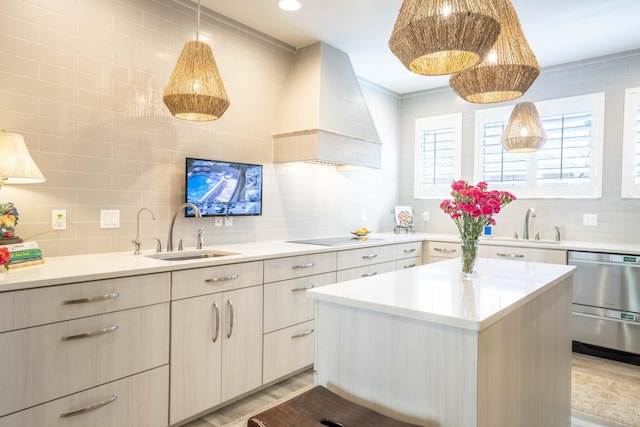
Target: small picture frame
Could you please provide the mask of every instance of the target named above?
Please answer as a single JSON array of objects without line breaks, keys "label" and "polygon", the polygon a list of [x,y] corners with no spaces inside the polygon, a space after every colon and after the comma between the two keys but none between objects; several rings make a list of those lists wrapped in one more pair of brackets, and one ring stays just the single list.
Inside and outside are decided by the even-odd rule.
[{"label": "small picture frame", "polygon": [[394,228],[395,233],[399,233],[402,228],[405,232],[409,232],[414,233],[413,229],[414,219],[414,211],[412,207],[406,206],[397,206],[391,211],[393,212],[396,225],[395,230]]}]

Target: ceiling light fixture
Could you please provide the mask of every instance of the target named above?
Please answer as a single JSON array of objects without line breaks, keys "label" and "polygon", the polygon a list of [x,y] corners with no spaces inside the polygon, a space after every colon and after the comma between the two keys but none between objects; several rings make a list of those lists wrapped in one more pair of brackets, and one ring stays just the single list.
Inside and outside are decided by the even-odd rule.
[{"label": "ceiling light fixture", "polygon": [[296,11],[296,10],[300,9],[301,5],[299,1],[295,0],[281,0],[278,2],[278,6],[282,9],[288,11]]},{"label": "ceiling light fixture", "polygon": [[540,73],[539,65],[525,37],[516,12],[510,0],[493,0],[501,25],[501,31],[494,45],[483,61],[475,67],[454,74],[450,77],[449,82],[454,91],[465,100],[474,103],[493,103],[506,101],[518,98],[526,92]]},{"label": "ceiling light fixture", "polygon": [[529,153],[534,152],[541,148],[546,140],[546,134],[534,103],[528,102],[522,102],[515,105],[510,117],[509,121],[501,137],[501,142],[506,151],[513,153]]},{"label": "ceiling light fixture", "polygon": [[220,118],[227,109],[230,103],[211,49],[209,45],[198,40],[200,31],[200,1],[198,1],[197,18],[197,29],[196,40],[186,42],[179,57],[163,94],[163,100],[173,116],[180,119],[192,121],[211,121]]},{"label": "ceiling light fixture", "polygon": [[475,66],[484,58],[495,42],[500,32],[500,23],[494,7],[490,1],[484,0],[404,0],[389,41],[389,48],[400,60],[406,68],[415,73],[425,75],[442,75],[454,73]]}]

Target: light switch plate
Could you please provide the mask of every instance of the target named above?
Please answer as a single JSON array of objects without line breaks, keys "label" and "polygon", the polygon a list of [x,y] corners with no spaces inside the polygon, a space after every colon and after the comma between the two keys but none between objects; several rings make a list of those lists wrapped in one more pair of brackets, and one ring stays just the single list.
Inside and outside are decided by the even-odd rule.
[{"label": "light switch plate", "polygon": [[100,210],[100,228],[105,229],[115,229],[120,228],[120,210]]},{"label": "light switch plate", "polygon": [[583,225],[588,226],[597,226],[597,214],[583,214]]},{"label": "light switch plate", "polygon": [[215,226],[222,226],[223,224],[223,219],[220,217],[216,217],[215,220]]},{"label": "light switch plate", "polygon": [[224,225],[227,226],[232,226],[233,224],[233,218],[231,217],[225,217],[224,220]]}]

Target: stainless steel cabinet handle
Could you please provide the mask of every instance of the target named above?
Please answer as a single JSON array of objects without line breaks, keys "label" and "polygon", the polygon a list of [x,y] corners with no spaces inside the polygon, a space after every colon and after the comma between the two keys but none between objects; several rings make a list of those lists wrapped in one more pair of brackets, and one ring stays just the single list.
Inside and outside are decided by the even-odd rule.
[{"label": "stainless steel cabinet handle", "polygon": [[83,408],[76,410],[68,412],[62,413],[59,417],[69,417],[78,415],[82,414],[98,409],[107,405],[113,402],[117,399],[118,395],[112,395],[111,397],[105,400]]},{"label": "stainless steel cabinet handle", "polygon": [[291,336],[292,339],[301,338],[309,335],[313,333],[315,329],[311,329]]},{"label": "stainless steel cabinet handle", "polygon": [[377,254],[373,254],[369,255],[366,255],[362,256],[362,259],[373,259],[377,257],[379,255]]},{"label": "stainless steel cabinet handle", "polygon": [[453,249],[441,248],[434,247],[433,250],[437,252],[448,253],[453,253],[457,252],[457,249]]},{"label": "stainless steel cabinet handle", "polygon": [[295,288],[291,289],[292,292],[296,292],[305,291],[314,288],[314,284],[310,284],[308,285],[303,287]]},{"label": "stainless steel cabinet handle", "polygon": [[407,253],[412,253],[416,251],[416,248],[411,248],[413,249],[404,249],[404,252]]},{"label": "stainless steel cabinet handle", "polygon": [[363,273],[361,277],[369,277],[374,276],[378,273],[376,272],[371,272],[373,273],[364,274]]},{"label": "stainless steel cabinet handle", "polygon": [[75,304],[79,304],[86,303],[95,302],[113,299],[119,297],[118,291],[113,293],[97,296],[84,298],[68,300],[62,300],[62,304],[66,305]]},{"label": "stainless steel cabinet handle", "polygon": [[102,329],[84,333],[75,335],[67,336],[63,336],[62,339],[63,341],[79,339],[93,337],[116,331],[118,328],[118,326],[114,325]]},{"label": "stainless steel cabinet handle", "polygon": [[239,278],[239,274],[233,274],[229,276],[224,276],[207,279],[205,281],[206,283],[210,283],[226,281],[235,280]]},{"label": "stainless steel cabinet handle", "polygon": [[232,334],[233,330],[234,322],[234,312],[233,303],[231,299],[227,300],[227,304],[229,308],[229,330],[228,328],[227,338],[230,338]]},{"label": "stainless steel cabinet handle", "polygon": [[415,267],[416,265],[415,263],[413,264],[403,266],[403,269]]},{"label": "stainless steel cabinet handle", "polygon": [[295,269],[306,268],[310,268],[315,266],[315,263],[313,262],[308,263],[295,265],[294,265],[290,268]]},{"label": "stainless steel cabinet handle", "polygon": [[217,302],[214,302],[212,306],[213,310],[213,320],[215,324],[214,329],[214,336],[212,337],[212,341],[214,344],[217,340],[219,336],[220,322],[220,311]]},{"label": "stainless steel cabinet handle", "polygon": [[496,255],[500,257],[519,258],[523,258],[526,256],[522,254],[498,253],[496,253]]}]

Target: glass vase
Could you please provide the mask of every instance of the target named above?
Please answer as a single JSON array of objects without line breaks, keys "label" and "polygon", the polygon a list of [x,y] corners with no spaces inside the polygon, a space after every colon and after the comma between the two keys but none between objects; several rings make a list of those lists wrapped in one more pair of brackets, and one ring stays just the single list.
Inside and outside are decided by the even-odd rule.
[{"label": "glass vase", "polygon": [[461,263],[462,265],[462,272],[463,278],[471,278],[476,277],[476,264],[478,244],[478,239],[462,239],[461,247],[462,253]]}]

